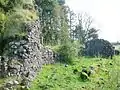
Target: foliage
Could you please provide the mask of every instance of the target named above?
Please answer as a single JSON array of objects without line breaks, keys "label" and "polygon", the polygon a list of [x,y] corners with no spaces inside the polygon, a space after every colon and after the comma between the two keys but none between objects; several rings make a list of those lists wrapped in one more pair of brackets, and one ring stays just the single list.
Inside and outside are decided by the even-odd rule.
[{"label": "foliage", "polygon": [[22,4],[20,2],[22,1],[20,0],[1,0],[0,3],[0,8],[6,13],[13,9],[13,8],[19,4]]},{"label": "foliage", "polygon": [[76,20],[77,22],[76,15],[73,11],[72,12],[69,8],[68,17],[69,23],[68,21],[69,26],[70,38],[74,40],[75,40],[75,35],[74,37],[75,32],[74,34],[76,23],[77,23]]},{"label": "foliage", "polygon": [[74,38],[79,40],[80,43],[84,45],[86,41],[87,43],[88,40],[97,39],[98,37],[98,32],[99,30],[95,28],[91,28],[92,23],[93,21],[92,22],[92,17],[91,17],[85,13],[86,14],[79,14],[78,17],[78,21],[77,19],[78,23],[75,27],[75,30],[73,31],[74,35]]},{"label": "foliage", "polygon": [[85,43],[85,48],[84,52],[85,50],[85,55],[88,56],[93,56],[91,57],[96,56],[98,56],[96,57],[101,56],[106,58],[111,57],[111,60],[113,55],[114,55],[114,49],[110,42],[106,40],[102,39],[94,39],[92,40],[91,40]]},{"label": "foliage", "polygon": [[[120,57],[118,56],[113,58],[115,59],[114,60],[104,59],[100,60],[100,58],[85,58],[83,57],[79,59],[75,59],[72,65],[68,65],[68,67],[65,67],[65,65],[60,63],[57,63],[53,65],[48,65],[44,66],[42,71],[37,75],[36,79],[32,82],[32,86],[31,86],[30,90],[43,90],[47,89],[52,90],[86,90],[119,90],[119,85],[120,79],[119,81],[120,73],[119,75],[120,70],[119,66],[120,62],[119,64]],[[74,74],[73,71],[75,69],[77,69],[79,73],[81,71],[83,67],[85,67],[89,68],[89,66],[93,66],[94,68],[95,73],[92,74],[89,78],[89,80],[85,81],[81,80],[78,74]]]},{"label": "foliage", "polygon": [[0,12],[0,37],[3,33],[5,28],[5,24],[7,20],[7,16],[2,12]]},{"label": "foliage", "polygon": [[40,22],[42,31],[43,43],[46,45],[55,45],[60,44],[64,42],[68,42],[66,40],[68,39],[69,35],[68,28],[67,13],[67,7],[65,5],[61,5],[60,2],[63,0],[59,1],[61,0],[43,0],[39,1],[35,0],[37,5],[38,5],[38,13],[40,18],[41,24]]},{"label": "foliage", "polygon": [[78,57],[79,47],[77,46],[79,46],[77,41],[68,41],[68,42],[61,45],[50,46],[46,46],[50,48],[54,51],[54,52],[59,54],[60,56],[59,61],[63,62],[64,63],[73,63],[71,62],[75,59],[72,58]]},{"label": "foliage", "polygon": [[[14,31],[16,34],[16,30],[19,34],[20,29],[22,29],[24,28],[21,28],[21,24],[22,26],[24,22],[33,20],[37,19],[37,16],[35,10],[34,12],[34,7],[30,8],[32,9],[30,11],[29,8],[25,8],[25,10],[23,6],[27,4],[26,2],[30,1],[32,0],[1,0],[0,3],[1,4],[6,8],[10,8],[8,9],[6,9],[10,11],[7,11],[7,12],[3,9],[2,11],[2,5],[0,8],[1,8],[0,15],[1,16],[0,19],[1,22],[0,25],[1,26],[0,29],[2,32],[0,33],[4,36],[3,34],[9,33],[9,32],[13,33]],[[10,9],[11,7],[11,10],[9,10]]]},{"label": "foliage", "polygon": [[65,44],[61,45],[57,51],[57,53],[61,54],[60,55],[60,61],[67,63],[72,63],[73,58],[76,56],[76,48],[70,43]]},{"label": "foliage", "polygon": [[34,20],[38,19],[38,17],[34,8],[33,0],[0,0],[0,45],[1,43],[0,50],[0,54],[1,56],[4,52],[4,49],[7,44],[8,44],[9,40],[10,39],[15,37],[16,35],[21,37],[22,35],[26,35],[26,33],[24,29],[24,24],[30,21],[34,21]]},{"label": "foliage", "polygon": [[38,7],[38,13],[41,23],[40,22],[42,31],[43,43],[46,45],[51,44],[51,45],[58,42],[59,33],[58,28],[59,30],[59,20],[60,16],[59,15],[60,11],[60,7],[56,0],[40,0],[42,1],[35,0]]},{"label": "foliage", "polygon": [[67,16],[69,7],[65,6],[63,6],[61,10],[62,11],[61,14],[61,25],[60,38],[60,44],[70,43],[69,42],[69,37],[68,24],[68,20]]},{"label": "foliage", "polygon": [[65,4],[65,0],[56,0],[58,1],[60,5],[64,5]]}]

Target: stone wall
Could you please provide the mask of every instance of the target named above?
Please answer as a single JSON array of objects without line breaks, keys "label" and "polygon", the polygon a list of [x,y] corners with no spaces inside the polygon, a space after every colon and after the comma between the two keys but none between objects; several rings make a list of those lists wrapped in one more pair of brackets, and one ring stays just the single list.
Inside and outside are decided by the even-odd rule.
[{"label": "stone wall", "polygon": [[53,52],[50,48],[46,47],[43,47],[42,50],[42,58],[43,62],[42,60],[43,64],[51,64],[55,63],[55,61],[57,58],[57,54]]},{"label": "stone wall", "polygon": [[10,77],[8,76],[23,77],[21,78],[25,77],[29,79],[29,80],[33,80],[37,72],[37,71],[41,69],[43,64],[47,64],[54,63],[55,61],[56,56],[54,52],[48,48],[41,45],[40,41],[40,37],[41,33],[40,28],[39,21],[34,21],[36,22],[28,23],[25,25],[26,35],[23,39],[17,40],[15,39],[14,41],[10,42],[9,43],[6,49],[5,53],[5,57],[2,57],[0,60],[1,63],[0,74],[1,77]]}]

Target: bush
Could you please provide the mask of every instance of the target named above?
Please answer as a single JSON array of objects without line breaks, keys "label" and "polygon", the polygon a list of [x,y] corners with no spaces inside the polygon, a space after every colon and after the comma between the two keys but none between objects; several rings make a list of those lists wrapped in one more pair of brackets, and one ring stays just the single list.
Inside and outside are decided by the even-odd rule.
[{"label": "bush", "polygon": [[72,63],[73,58],[75,58],[76,54],[76,48],[70,43],[62,45],[61,45],[58,50],[57,52],[58,52],[60,56],[59,55],[60,59],[59,57],[60,61],[67,63]]}]

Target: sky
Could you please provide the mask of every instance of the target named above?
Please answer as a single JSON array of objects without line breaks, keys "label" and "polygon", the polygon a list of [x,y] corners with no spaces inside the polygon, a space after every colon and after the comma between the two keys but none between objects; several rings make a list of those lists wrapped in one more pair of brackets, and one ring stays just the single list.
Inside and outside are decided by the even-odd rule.
[{"label": "sky", "polygon": [[91,16],[92,16],[94,23],[93,21],[94,27],[96,27],[98,29],[100,29],[99,34],[99,38],[102,38],[111,42],[113,42],[120,41],[120,0],[66,0],[66,3],[71,9],[72,10],[76,13],[80,13],[85,12]]}]

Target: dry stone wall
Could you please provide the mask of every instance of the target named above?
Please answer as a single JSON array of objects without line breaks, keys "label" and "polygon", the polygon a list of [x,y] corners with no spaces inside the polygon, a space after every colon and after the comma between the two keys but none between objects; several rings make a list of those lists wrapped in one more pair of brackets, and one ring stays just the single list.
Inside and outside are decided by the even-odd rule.
[{"label": "dry stone wall", "polygon": [[41,33],[40,29],[40,25],[39,20],[36,20],[36,21],[28,23],[25,25],[26,35],[23,39],[17,40],[15,40],[11,42],[10,41],[6,49],[5,55],[4,57],[2,56],[0,60],[1,63],[0,68],[0,76],[3,77],[15,76],[18,77],[25,77],[29,79],[29,80],[33,80],[37,72],[37,71],[41,69],[43,64],[47,64],[54,63],[55,61],[56,56],[54,52],[48,48],[41,45],[40,38]]}]

